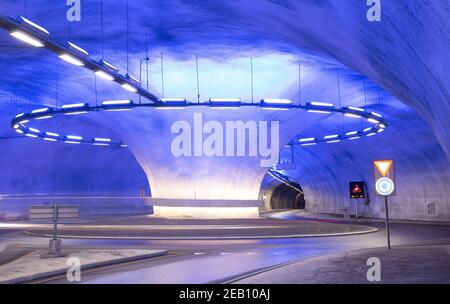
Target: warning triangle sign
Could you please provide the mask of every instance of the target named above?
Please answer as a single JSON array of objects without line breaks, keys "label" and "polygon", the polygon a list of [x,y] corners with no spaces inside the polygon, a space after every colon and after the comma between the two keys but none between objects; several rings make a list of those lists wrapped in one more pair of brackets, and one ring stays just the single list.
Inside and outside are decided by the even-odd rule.
[{"label": "warning triangle sign", "polygon": [[355,185],[352,191],[354,193],[361,193],[362,191],[357,183],[356,185],[355,183]]},{"label": "warning triangle sign", "polygon": [[380,173],[383,177],[386,176],[391,166],[393,161],[391,160],[385,160],[383,161],[374,161],[374,163]]}]

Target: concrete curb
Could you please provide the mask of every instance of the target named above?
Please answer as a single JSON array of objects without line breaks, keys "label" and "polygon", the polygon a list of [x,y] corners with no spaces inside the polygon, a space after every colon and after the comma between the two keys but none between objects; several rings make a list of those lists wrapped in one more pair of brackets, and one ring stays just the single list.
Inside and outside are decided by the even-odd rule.
[{"label": "concrete curb", "polygon": [[[107,261],[104,261],[87,264],[81,266],[81,271],[95,268],[100,267],[107,266],[129,262],[134,261],[157,257],[166,255],[169,252],[166,250],[161,250],[147,254],[143,254],[130,257],[125,257]],[[67,267],[56,270],[45,272],[35,274],[4,281],[0,280],[0,284],[23,284],[28,282],[64,274],[67,272]]]},{"label": "concrete curb", "polygon": [[[129,237],[101,236],[93,236],[71,235],[63,235],[61,234],[57,237],[64,239],[102,239],[125,240],[229,240],[252,239],[275,239],[298,238],[325,237],[343,236],[364,234],[376,232],[380,230],[377,228],[372,227],[366,231],[348,232],[342,233],[320,234],[304,234],[282,235],[274,235],[252,236],[215,236],[207,237],[209,236],[195,237],[147,237],[143,236]],[[51,238],[53,236],[49,234],[41,234],[28,231],[24,231],[24,234],[32,236]]]}]

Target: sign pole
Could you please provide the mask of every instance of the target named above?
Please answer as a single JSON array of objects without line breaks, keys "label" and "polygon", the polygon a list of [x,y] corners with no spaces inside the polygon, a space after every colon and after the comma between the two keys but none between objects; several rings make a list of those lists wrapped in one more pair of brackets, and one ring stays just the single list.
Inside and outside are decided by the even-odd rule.
[{"label": "sign pole", "polygon": [[356,214],[355,215],[357,220],[359,216],[358,215],[358,203],[359,199],[356,199]]},{"label": "sign pole", "polygon": [[388,250],[391,250],[390,235],[389,215],[388,206],[388,196],[384,196],[385,203],[386,219],[386,224],[387,238]]}]

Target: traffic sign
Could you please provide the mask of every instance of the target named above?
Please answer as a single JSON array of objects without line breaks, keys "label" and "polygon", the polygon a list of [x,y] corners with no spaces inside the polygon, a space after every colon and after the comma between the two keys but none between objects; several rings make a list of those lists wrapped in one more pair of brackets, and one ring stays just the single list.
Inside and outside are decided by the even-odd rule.
[{"label": "traffic sign", "polygon": [[388,196],[392,194],[395,191],[395,187],[394,183],[390,178],[386,177],[382,177],[376,181],[375,188],[377,193],[384,196]]},{"label": "traffic sign", "polygon": [[375,192],[377,196],[384,196],[386,219],[387,244],[389,250],[391,249],[390,234],[389,214],[388,201],[388,196],[394,196],[396,192],[395,181],[395,177],[394,164],[393,160],[377,160],[373,162],[374,166],[374,172]]},{"label": "traffic sign", "polygon": [[393,160],[377,160],[373,162],[374,164],[374,175],[375,191],[376,195],[381,196],[396,196],[395,178],[394,169],[394,164]]},{"label": "traffic sign", "polygon": [[365,191],[364,182],[360,181],[361,182],[351,182],[349,183],[350,189],[350,198],[352,199],[365,198]]}]

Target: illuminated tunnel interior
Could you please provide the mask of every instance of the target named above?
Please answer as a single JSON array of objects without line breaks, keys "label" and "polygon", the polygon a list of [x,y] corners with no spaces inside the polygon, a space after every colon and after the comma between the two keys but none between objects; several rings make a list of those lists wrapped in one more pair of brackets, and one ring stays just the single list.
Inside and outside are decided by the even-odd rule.
[{"label": "illuminated tunnel interior", "polygon": [[[449,75],[447,68],[450,63],[446,13],[438,8],[444,1],[404,3],[390,2],[384,6],[384,22],[376,25],[369,22],[356,23],[366,3],[333,0],[316,2],[300,1],[229,1],[205,2],[175,0],[144,4],[129,2],[129,33],[127,29],[126,0],[104,5],[102,14],[99,1],[86,1],[81,22],[67,23],[65,3],[49,7],[41,0],[28,4],[27,18],[51,32],[50,39],[63,43],[70,41],[88,51],[91,59],[97,62],[102,58],[116,67],[121,75],[129,74],[143,81],[140,88],[153,94],[156,100],[167,98],[185,98],[189,103],[205,102],[205,106],[185,106],[176,108],[138,107],[130,111],[95,111],[78,115],[66,115],[27,122],[27,126],[39,130],[39,139],[19,134],[11,127],[11,119],[22,113],[26,114],[43,108],[62,109],[63,105],[82,103],[95,107],[109,100],[132,100],[134,104],[155,102],[126,90],[121,84],[100,77],[90,69],[62,60],[47,47],[32,47],[10,36],[11,28],[0,32],[0,84],[0,215],[12,218],[22,216],[31,202],[48,203],[56,201],[79,204],[86,213],[144,214],[153,212],[149,197],[177,205],[184,201],[218,206],[251,207],[255,209],[304,209],[311,212],[339,213],[342,208],[352,204],[348,196],[348,181],[363,181],[367,184],[369,201],[361,207],[362,217],[383,218],[384,210],[381,198],[374,194],[373,159],[395,159],[397,194],[392,199],[391,216],[396,219],[450,221],[450,168]],[[279,143],[269,156],[263,156],[257,148],[255,157],[239,155],[237,148],[229,153],[233,157],[220,156],[218,136],[210,156],[206,147],[198,153],[192,146],[192,157],[179,157],[173,154],[174,123],[187,122],[195,135],[195,126],[225,126],[227,121],[260,122],[279,122]],[[244,106],[268,98],[289,101],[304,108],[285,111],[268,111],[261,106]],[[71,135],[90,139],[89,144],[70,144],[66,136],[60,143],[42,139],[42,132]],[[1,15],[14,18],[25,14],[20,1],[1,1]],[[209,99],[215,97],[240,99],[239,108],[222,109],[209,106]],[[270,180],[269,167],[281,173],[304,192],[304,196],[286,184]],[[94,145],[96,137],[117,139],[124,147]],[[330,104],[343,112],[312,111],[313,102]],[[386,129],[374,118],[358,116],[357,109],[383,116],[387,123]],[[323,140],[313,145],[305,141],[308,137]],[[419,27],[419,20],[430,15],[435,16]],[[244,151],[250,151],[253,143],[249,140],[244,143]],[[262,203],[265,189],[270,200]],[[203,135],[202,148],[211,129]],[[278,151],[280,159],[271,159]],[[271,165],[261,166],[264,159]]]}]

